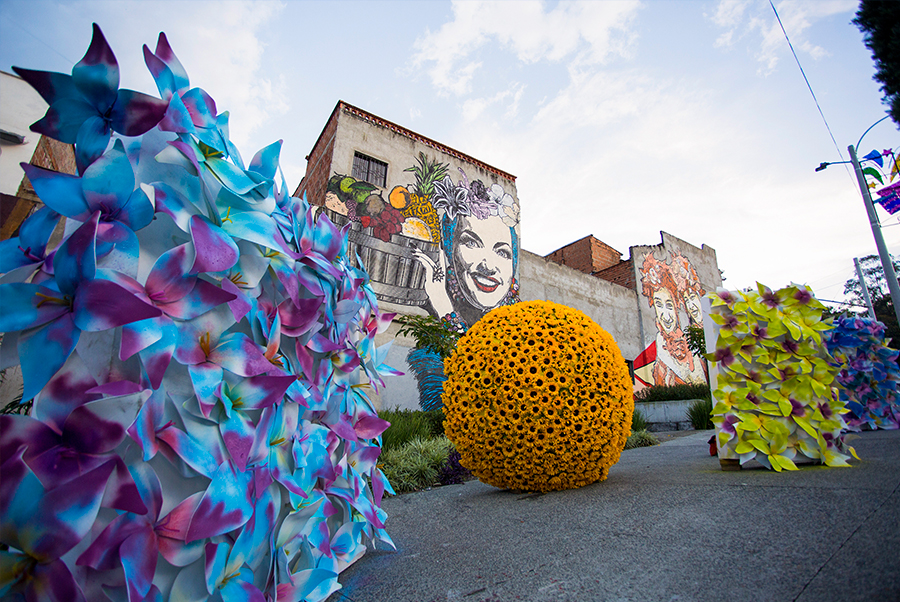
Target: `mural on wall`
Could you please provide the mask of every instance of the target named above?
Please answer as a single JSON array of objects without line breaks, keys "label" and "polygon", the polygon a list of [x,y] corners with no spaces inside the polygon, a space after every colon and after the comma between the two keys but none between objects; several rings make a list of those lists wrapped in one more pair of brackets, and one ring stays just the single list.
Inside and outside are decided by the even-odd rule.
[{"label": "mural on wall", "polygon": [[700,282],[696,270],[688,259],[679,253],[669,253],[669,261],[659,260],[650,252],[643,256],[641,271],[641,290],[654,314],[657,332],[655,338],[634,361],[635,387],[640,388],[656,385],[707,384],[707,365],[701,357],[693,355],[689,348],[685,335],[685,329],[690,326],[702,326],[702,312],[699,300],[706,292]]},{"label": "mural on wall", "polygon": [[455,330],[462,332],[491,309],[518,301],[519,210],[518,201],[498,184],[487,186],[480,180],[470,181],[462,169],[454,182],[449,166],[420,152],[416,164],[403,171],[414,174],[415,184],[394,186],[384,199],[385,191],[373,184],[336,173],[329,181],[324,205],[336,223],[351,221],[350,241],[369,272],[378,299],[403,305],[422,306]]},{"label": "mural on wall", "polygon": [[[375,185],[336,173],[329,181],[325,202],[326,211],[336,224],[350,223],[350,255],[358,254],[370,276],[372,287],[379,300],[402,305],[423,307],[450,329],[463,333],[491,309],[518,302],[519,208],[518,201],[498,184],[486,185],[480,180],[470,181],[461,168],[455,180],[451,175],[450,166],[420,152],[415,165],[403,170],[414,175],[416,181],[408,186],[393,186],[385,199],[385,192]],[[413,348],[406,359],[417,381],[421,408],[428,410],[440,408],[442,385],[445,378],[442,359],[430,350]]]}]

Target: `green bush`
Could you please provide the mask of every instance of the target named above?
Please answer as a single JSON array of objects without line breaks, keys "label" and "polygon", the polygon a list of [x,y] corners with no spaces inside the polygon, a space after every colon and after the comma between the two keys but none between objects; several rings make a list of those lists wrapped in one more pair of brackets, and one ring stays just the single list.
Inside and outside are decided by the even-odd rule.
[{"label": "green bush", "polygon": [[382,447],[384,452],[401,447],[416,438],[427,439],[435,436],[435,419],[428,416],[424,411],[403,409],[398,408],[379,411],[379,417],[390,422],[391,426],[382,434]]},{"label": "green bush", "polygon": [[632,421],[631,432],[634,433],[641,431],[647,431],[648,425],[646,418],[643,413],[639,409],[635,409],[633,415]]},{"label": "green bush", "polygon": [[638,430],[631,433],[626,442],[624,449],[631,449],[639,447],[645,447],[655,445],[659,443],[655,436],[646,430]]},{"label": "green bush", "polygon": [[383,451],[378,461],[383,465],[382,470],[396,492],[401,493],[413,491],[432,486],[438,483],[440,469],[446,464],[449,453],[452,448],[451,442],[444,436],[432,438],[415,437],[400,447]]},{"label": "green bush", "polygon": [[710,387],[705,384],[683,384],[679,385],[659,385],[648,387],[634,394],[635,402],[652,402],[682,400],[697,399],[705,399],[710,397]]},{"label": "green bush", "polygon": [[429,424],[431,436],[436,437],[444,435],[444,427],[445,415],[442,409],[423,412],[425,419]]},{"label": "green bush", "polygon": [[715,428],[711,418],[713,405],[710,398],[696,400],[690,405],[687,411],[687,415],[692,424],[694,429],[701,430],[706,430]]}]

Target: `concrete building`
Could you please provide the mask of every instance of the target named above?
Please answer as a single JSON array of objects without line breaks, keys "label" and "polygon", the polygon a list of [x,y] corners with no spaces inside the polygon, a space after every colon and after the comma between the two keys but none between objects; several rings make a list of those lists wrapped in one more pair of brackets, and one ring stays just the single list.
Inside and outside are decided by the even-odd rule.
[{"label": "concrete building", "polygon": [[[707,379],[706,361],[689,352],[684,335],[687,328],[694,325],[702,327],[700,297],[722,286],[715,250],[705,245],[700,248],[662,231],[660,244],[631,246],[626,260],[618,252],[592,236],[585,237],[547,255],[545,259],[577,270],[596,281],[577,285],[574,279],[568,291],[557,285],[547,289],[548,274],[538,270],[534,279],[523,276],[522,299],[544,298],[561,302],[582,310],[613,335],[634,371],[636,390],[657,384],[706,383]],[[589,290],[600,307],[584,309],[583,293],[573,298],[573,292]],[[631,307],[626,311],[623,290],[628,290]]]},{"label": "concrete building", "polygon": [[44,168],[71,174],[76,174],[74,152],[72,146],[29,131],[30,125],[43,117],[47,109],[47,104],[33,88],[18,76],[0,71],[0,241],[15,236],[21,223],[42,204],[26,177],[19,163],[30,163]]},{"label": "concrete building", "polygon": [[[542,257],[522,249],[519,234],[519,204],[513,175],[447,146],[339,100],[309,155],[307,171],[294,194],[317,206],[338,224],[350,223],[350,245],[368,271],[382,310],[417,315],[431,314],[444,320],[450,327],[464,330],[491,308],[521,300],[550,300],[581,310],[614,336],[626,360],[634,367],[636,388],[665,383],[705,381],[705,362],[687,352],[684,330],[699,319],[699,297],[722,284],[714,250],[704,245],[700,249],[663,231],[660,244],[632,246],[627,257],[591,235]],[[390,379],[377,404],[417,409],[420,395],[406,357],[416,340],[398,336],[396,324],[378,342],[395,341],[386,363],[406,372],[407,376]]]}]

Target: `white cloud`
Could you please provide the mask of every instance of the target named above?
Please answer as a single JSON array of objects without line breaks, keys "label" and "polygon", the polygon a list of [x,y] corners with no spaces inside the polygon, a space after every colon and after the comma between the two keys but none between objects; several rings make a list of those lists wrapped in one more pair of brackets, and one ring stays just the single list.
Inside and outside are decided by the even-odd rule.
[{"label": "white cloud", "polygon": [[[768,1],[732,0],[721,0],[714,13],[707,16],[714,24],[726,30],[715,40],[714,47],[731,47],[738,39],[759,37],[754,55],[761,64],[759,72],[764,75],[773,72],[780,59],[790,53],[784,34]],[[776,5],[776,9],[786,32],[798,54],[806,54],[815,60],[828,56],[828,52],[823,48],[809,41],[805,35],[815,22],[833,15],[854,10],[857,4],[854,0],[784,0]]]},{"label": "white cloud", "polygon": [[734,27],[741,22],[744,12],[749,4],[749,0],[723,0],[717,5],[715,14],[710,17],[713,22],[721,27]]},{"label": "white cloud", "polygon": [[453,2],[453,20],[444,24],[435,32],[428,31],[415,42],[416,54],[413,58],[413,67],[425,69],[438,92],[462,95],[470,91],[472,79],[483,62],[468,58],[490,40],[494,40],[513,53],[518,61],[527,64],[543,61],[559,62],[568,57],[578,64],[591,65],[602,63],[612,56],[626,54],[634,38],[627,26],[640,4],[634,0],[625,0],[618,2],[562,2],[547,12],[545,3],[535,0],[516,2]]},{"label": "white cloud", "polygon": [[524,85],[515,82],[509,89],[497,93],[491,97],[487,98],[471,98],[463,102],[461,109],[463,120],[468,123],[474,121],[482,115],[486,109],[493,105],[501,105],[506,107],[504,117],[509,118],[514,117],[517,113],[520,100],[524,91]]},{"label": "white cloud", "polygon": [[246,148],[247,143],[263,124],[288,112],[289,106],[288,83],[283,76],[275,78],[264,76],[264,55],[266,51],[266,30],[284,9],[284,3],[268,1],[232,1],[219,3],[162,1],[148,2],[111,2],[100,0],[78,4],[81,13],[94,17],[103,30],[119,61],[123,87],[131,87],[155,94],[156,89],[144,64],[141,45],[155,49],[158,33],[165,32],[171,46],[190,76],[192,85],[201,87],[214,97],[218,112],[229,111],[234,118],[230,120],[230,136],[248,160],[257,149]]}]

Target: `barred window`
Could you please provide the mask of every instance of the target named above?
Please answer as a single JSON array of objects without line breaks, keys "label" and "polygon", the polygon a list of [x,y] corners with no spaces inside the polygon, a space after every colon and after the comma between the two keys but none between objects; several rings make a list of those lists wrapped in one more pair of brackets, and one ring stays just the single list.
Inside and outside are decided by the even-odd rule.
[{"label": "barred window", "polygon": [[357,152],[354,156],[351,176],[357,180],[365,181],[380,187],[386,187],[387,163],[382,162]]}]

